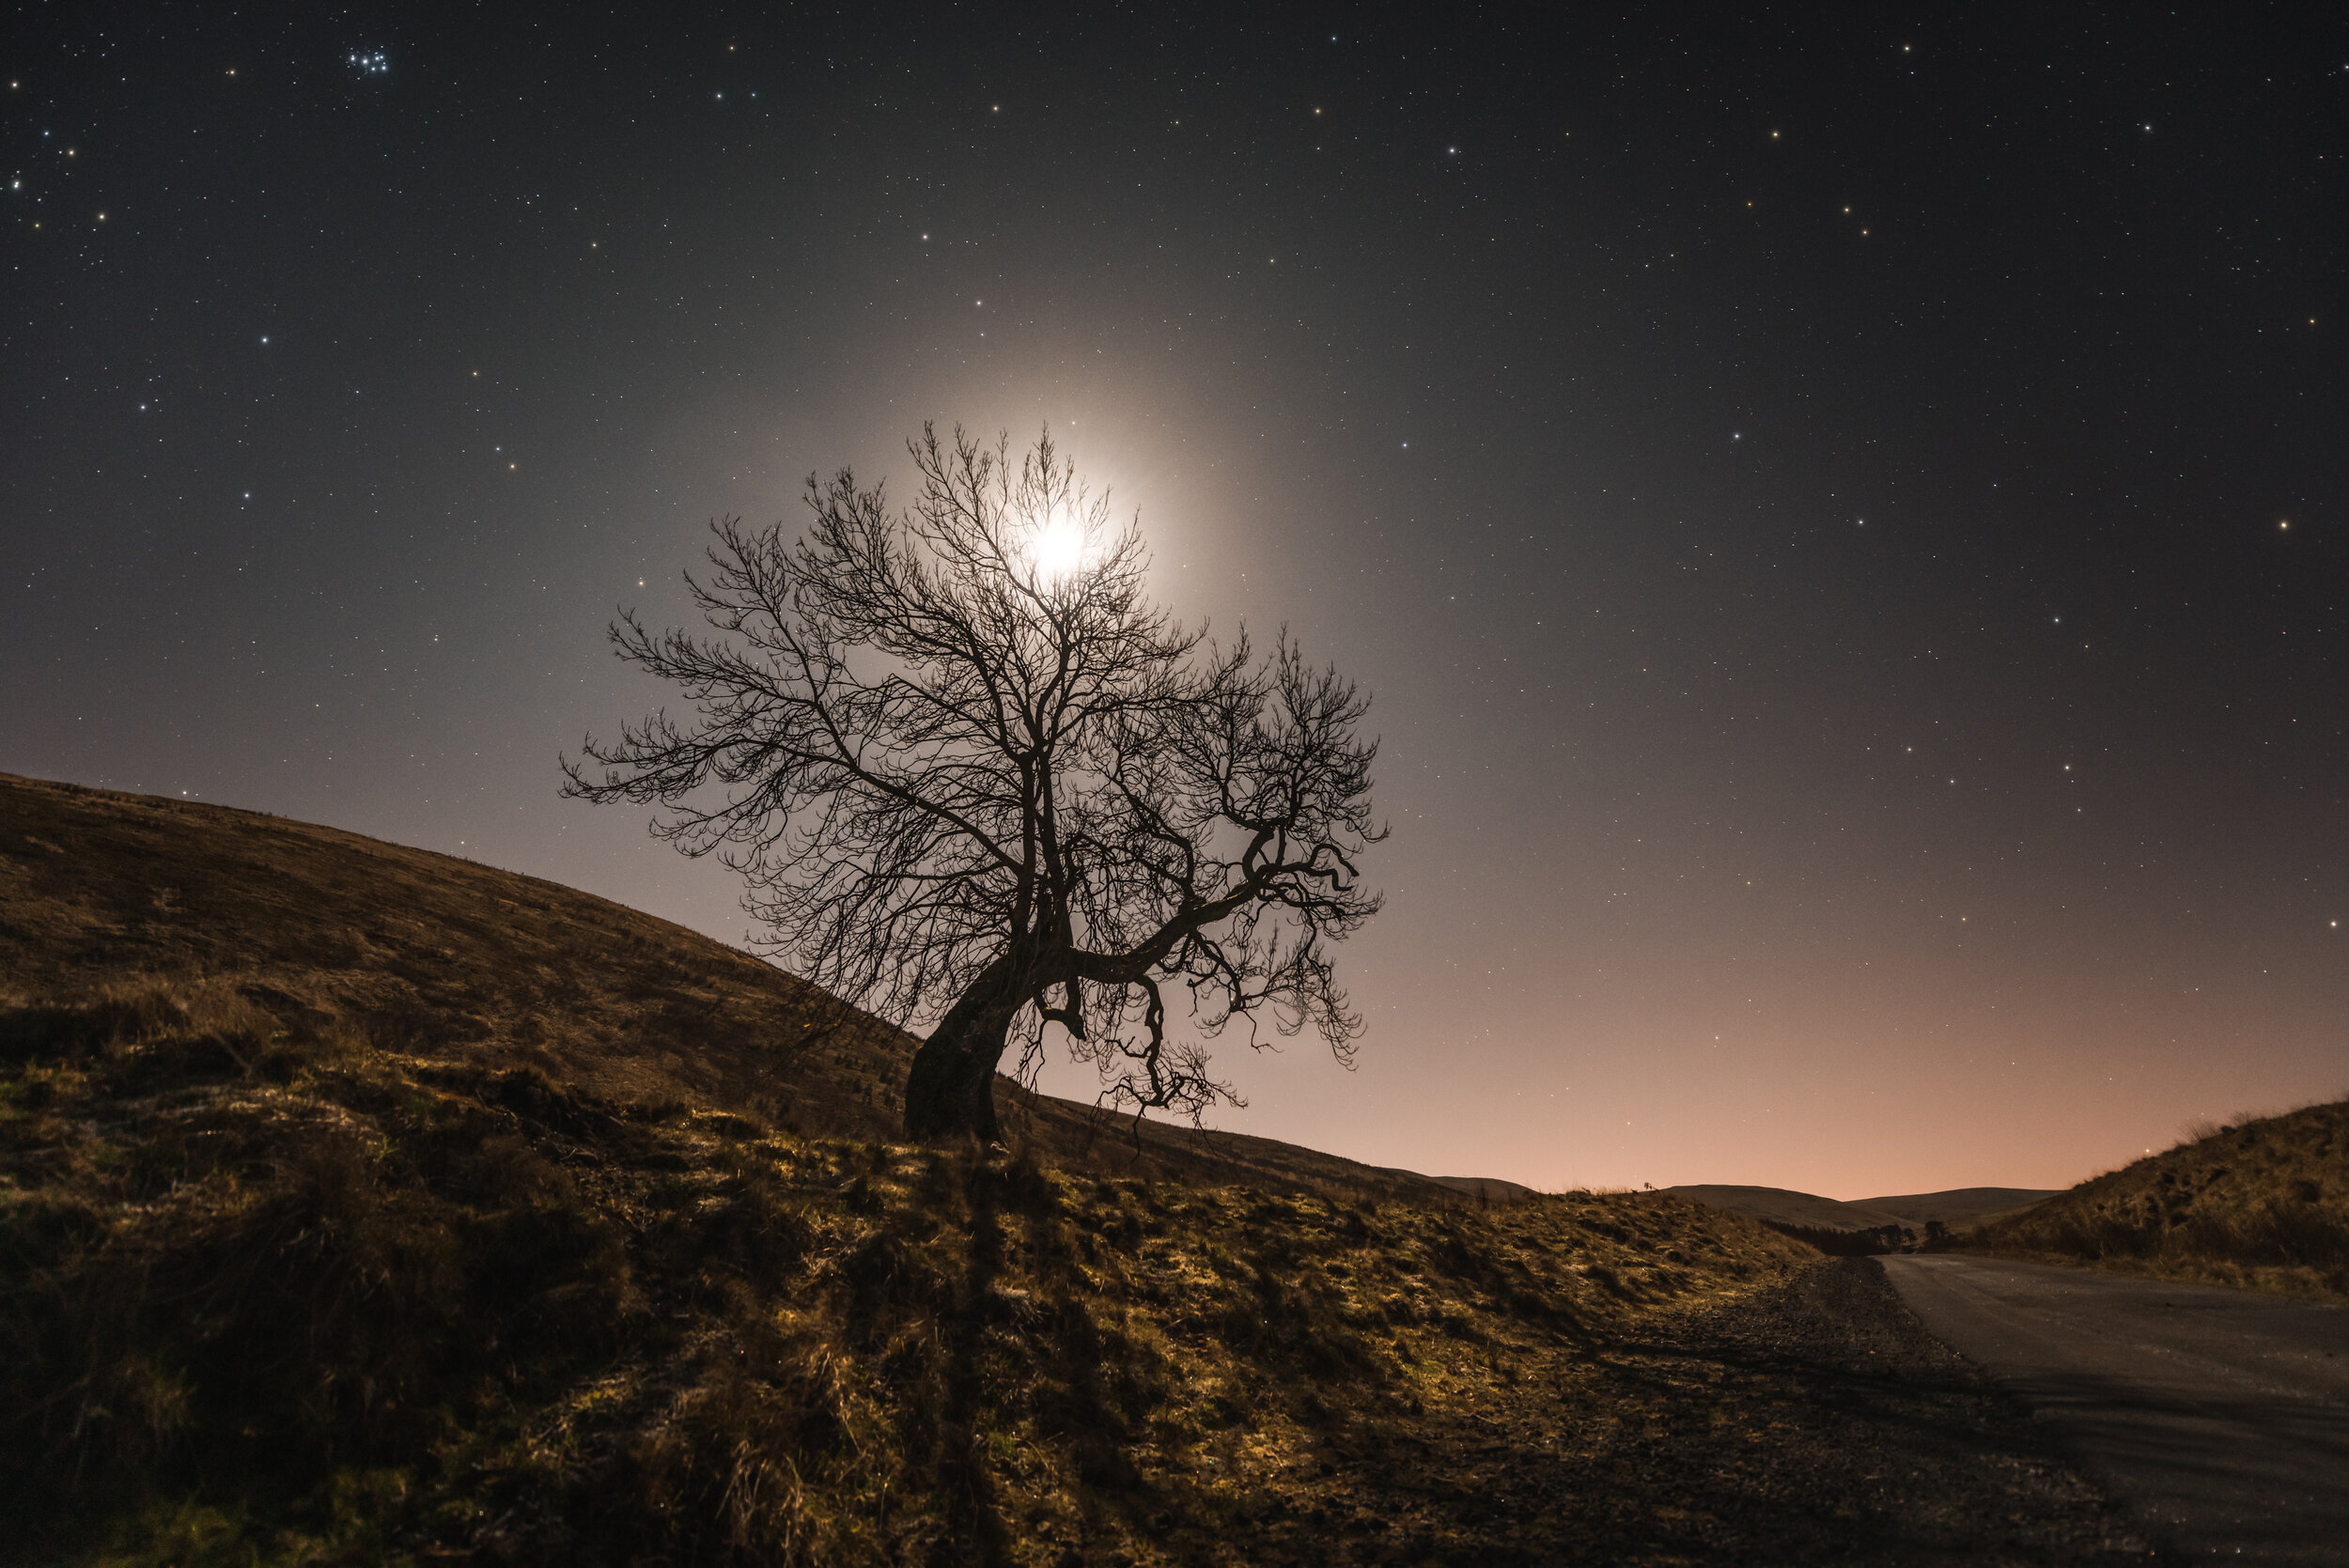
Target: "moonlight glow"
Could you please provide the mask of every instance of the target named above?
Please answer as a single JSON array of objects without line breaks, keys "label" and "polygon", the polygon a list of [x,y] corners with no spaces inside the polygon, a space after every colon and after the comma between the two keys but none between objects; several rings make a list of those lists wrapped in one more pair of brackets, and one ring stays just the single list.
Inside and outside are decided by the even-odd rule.
[{"label": "moonlight glow", "polygon": [[1039,573],[1048,580],[1057,580],[1080,565],[1084,553],[1084,539],[1081,532],[1075,524],[1066,521],[1050,523],[1037,533],[1033,547],[1034,561]]},{"label": "moonlight glow", "polygon": [[[1252,1104],[1228,1128],[1388,1165],[1558,1187],[1748,1183],[1843,1197],[2000,1184],[2051,1189],[2139,1157],[2191,1120],[2339,1094],[2349,984],[2343,711],[2349,711],[2349,445],[2341,442],[2339,34],[2325,7],[2245,8],[2220,46],[2164,7],[2131,11],[2124,47],[2079,26],[2018,37],[1992,8],[1938,8],[1930,39],[1785,10],[1753,41],[1654,13],[1382,11],[1377,26],[1314,34],[1269,7],[1197,33],[1149,8],[1088,8],[1081,28],[876,29],[863,8],[735,7],[705,26],[636,10],[561,28],[551,7],[512,4],[442,27],[435,8],[38,7],[17,32],[10,287],[42,307],[0,324],[0,468],[10,481],[0,655],[0,772],[241,805],[521,869],[739,943],[743,885],[717,858],[678,862],[622,813],[556,808],[550,759],[637,701],[599,634],[616,602],[687,622],[705,524],[802,525],[797,481],[842,462],[909,501],[908,437],[959,423],[1010,464],[1048,427],[1096,487],[992,512],[990,590],[1068,604],[1132,526],[1152,599],[1221,648],[1290,635],[1374,692],[1386,911],[1347,950],[1363,1071],[1222,1044]],[[0,819],[0,886],[52,855]],[[1089,1103],[1095,1076],[1059,1061],[1035,1086]]]}]

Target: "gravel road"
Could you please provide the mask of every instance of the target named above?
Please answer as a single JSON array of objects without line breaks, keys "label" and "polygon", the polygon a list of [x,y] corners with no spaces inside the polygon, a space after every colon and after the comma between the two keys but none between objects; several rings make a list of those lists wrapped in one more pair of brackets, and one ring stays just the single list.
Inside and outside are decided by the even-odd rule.
[{"label": "gravel road", "polygon": [[1936,1336],[1961,1351],[2048,1424],[2163,1545],[2188,1554],[2247,1562],[2349,1564],[2349,1308],[2234,1290],[2190,1286],[2085,1269],[1947,1255],[1886,1257],[1882,1267],[1907,1306]]}]

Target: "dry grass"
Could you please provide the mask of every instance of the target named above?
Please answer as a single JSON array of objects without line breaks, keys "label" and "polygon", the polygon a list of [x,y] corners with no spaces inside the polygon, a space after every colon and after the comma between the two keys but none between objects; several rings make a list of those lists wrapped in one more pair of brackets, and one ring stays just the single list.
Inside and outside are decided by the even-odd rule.
[{"label": "dry grass", "polygon": [[362,1020],[289,1018],[220,985],[144,985],[6,1013],[0,1378],[10,1491],[46,1502],[39,1531],[69,1552],[117,1562],[379,1560],[456,1550],[514,1560],[875,1562],[934,1559],[1218,1560],[1235,1520],[1311,1509],[1328,1445],[1485,1396],[1579,1348],[1592,1354],[1646,1315],[1781,1275],[1801,1253],[1746,1222],[1673,1198],[1578,1195],[1446,1209],[1056,1172],[1021,1158],[808,1137],[695,1104],[624,1102],[557,1085],[532,1068],[494,1072],[382,1047]]},{"label": "dry grass", "polygon": [[2349,1295],[2349,1099],[2268,1117],[2241,1116],[2225,1126],[2198,1126],[2181,1144],[2101,1176],[2024,1212],[1977,1228],[1962,1244],[2004,1254],[2079,1261],[2163,1278],[2328,1296]]},{"label": "dry grass", "polygon": [[[611,1100],[692,1099],[755,1113],[782,1128],[867,1140],[900,1136],[902,1079],[917,1041],[768,964],[672,924],[557,884],[319,826],[204,804],[0,775],[0,986],[27,1005],[54,997],[82,999],[127,979],[222,983],[296,1023],[354,1019],[371,1043],[447,1064],[500,1071],[523,1065]],[[1263,1139],[1153,1125],[1103,1126],[1082,1107],[1023,1093],[1006,1083],[998,1089],[1006,1125],[1051,1161],[1159,1179],[1244,1181],[1346,1197],[1455,1198],[1442,1185]]]},{"label": "dry grass", "polygon": [[[1779,1279],[1815,1255],[1742,1219],[1662,1195],[1579,1194],[1479,1204],[1428,1182],[1257,1140],[1094,1143],[1069,1108],[1022,1099],[1017,1153],[912,1148],[887,1140],[905,1037],[713,942],[564,888],[252,815],[0,779],[0,1461],[19,1545],[47,1560],[160,1564],[427,1561],[791,1562],[1254,1560],[1283,1540],[1306,1559],[1336,1489],[1415,1432],[1495,1430],[1486,1414],[1533,1389],[1584,1389],[1585,1446],[1606,1446],[1610,1356],[1656,1322]],[[1474,1447],[1428,1460],[1471,1473]]]}]

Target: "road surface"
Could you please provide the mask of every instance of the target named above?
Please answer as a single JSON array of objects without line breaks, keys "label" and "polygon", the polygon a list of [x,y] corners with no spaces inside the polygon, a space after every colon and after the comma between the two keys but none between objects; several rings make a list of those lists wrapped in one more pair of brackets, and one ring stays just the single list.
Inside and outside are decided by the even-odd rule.
[{"label": "road surface", "polygon": [[1946,1255],[1892,1255],[1880,1260],[1896,1290],[1930,1331],[1974,1361],[2067,1436],[2083,1463],[2104,1480],[2161,1545],[2185,1555],[2248,1562],[2349,1564],[2349,1308],[2248,1292],[2172,1284],[2098,1271]]}]

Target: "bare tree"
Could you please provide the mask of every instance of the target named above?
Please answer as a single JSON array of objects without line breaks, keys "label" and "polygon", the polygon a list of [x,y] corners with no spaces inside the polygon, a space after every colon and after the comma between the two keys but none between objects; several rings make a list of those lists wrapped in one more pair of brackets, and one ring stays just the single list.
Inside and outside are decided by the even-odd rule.
[{"label": "bare tree", "polygon": [[[571,797],[665,806],[653,830],[690,856],[715,854],[747,879],[746,907],[813,981],[910,1025],[936,1020],[906,1084],[906,1125],[912,1137],[995,1136],[992,1080],[1013,1037],[1032,1066],[1051,1025],[1101,1074],[1104,1105],[1197,1115],[1232,1088],[1211,1077],[1203,1041],[1240,1019],[1256,1045],[1260,1020],[1289,1035],[1310,1026],[1349,1065],[1361,1025],[1334,982],[1328,951],[1379,908],[1357,872],[1361,850],[1386,836],[1369,815],[1375,743],[1356,736],[1368,701],[1331,670],[1309,668],[1286,634],[1259,660],[1243,631],[1224,648],[1147,601],[1139,520],[1113,528],[1106,496],[1088,493],[1045,433],[1019,464],[957,433],[948,446],[927,428],[911,443],[920,492],[902,513],[844,469],[826,487],[808,479],[812,525],[800,540],[720,521],[708,580],[687,579],[715,635],[649,631],[630,613],[611,629],[617,654],[679,687],[697,713],[684,725],[661,712],[564,765]],[[1168,990],[1180,992],[1191,1030],[1171,1030]]]}]

